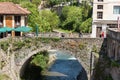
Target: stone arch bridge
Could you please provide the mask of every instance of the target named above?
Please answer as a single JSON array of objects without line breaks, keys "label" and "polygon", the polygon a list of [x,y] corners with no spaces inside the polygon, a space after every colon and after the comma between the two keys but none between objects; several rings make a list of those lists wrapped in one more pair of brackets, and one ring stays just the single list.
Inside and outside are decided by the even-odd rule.
[{"label": "stone arch bridge", "polygon": [[90,61],[91,51],[96,50],[94,51],[99,52],[101,51],[101,47],[105,44],[104,41],[104,39],[99,39],[101,38],[96,39],[92,38],[77,38],[67,39],[63,38],[58,41],[51,41],[48,43],[41,43],[43,42],[39,43],[42,44],[42,47],[41,47],[37,49],[32,51],[27,51],[29,50],[25,51],[25,50],[21,52],[18,53],[25,54],[24,57],[25,58],[23,58],[17,62],[15,60],[15,56],[13,53],[11,56],[11,61],[10,61],[12,65],[10,66],[11,68],[11,78],[14,80],[20,80],[19,77],[20,79],[19,75],[20,77],[24,72],[24,67],[27,65],[25,64],[28,60],[29,62],[29,58],[34,55],[38,52],[45,50],[55,49],[58,50],[65,50],[71,52],[70,54],[74,55],[80,62],[81,64],[85,69],[88,74],[89,74],[90,68]]}]

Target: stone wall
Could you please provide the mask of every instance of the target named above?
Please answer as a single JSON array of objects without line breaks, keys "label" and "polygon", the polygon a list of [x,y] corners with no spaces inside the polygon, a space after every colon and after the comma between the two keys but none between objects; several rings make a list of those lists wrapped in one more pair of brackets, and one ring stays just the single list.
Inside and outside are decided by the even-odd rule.
[{"label": "stone wall", "polygon": [[120,80],[120,32],[118,28],[114,28],[116,29],[108,29],[107,39],[108,37],[107,46],[107,51],[108,53],[107,54],[111,61],[112,66],[111,64],[110,66],[110,72],[109,72],[111,75],[113,79],[114,80]]},{"label": "stone wall", "polygon": [[107,36],[108,40],[107,45],[108,46],[107,49],[108,53],[108,57],[114,60],[120,60],[120,32],[118,31],[116,30],[118,29],[109,29],[108,32]]}]

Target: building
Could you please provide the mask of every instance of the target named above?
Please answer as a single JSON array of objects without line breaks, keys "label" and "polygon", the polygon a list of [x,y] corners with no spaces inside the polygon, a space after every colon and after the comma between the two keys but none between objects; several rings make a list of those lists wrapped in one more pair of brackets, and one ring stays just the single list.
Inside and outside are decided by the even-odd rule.
[{"label": "building", "polygon": [[93,17],[92,28],[92,32],[91,37],[93,38],[100,37],[101,32],[104,32],[104,37],[106,37],[106,28],[114,28],[118,27],[118,20],[117,20],[120,15],[120,0],[94,0],[93,3]]},{"label": "building", "polygon": [[[30,12],[24,8],[23,9],[20,5],[12,3],[13,2],[0,2],[0,28],[7,26],[7,27],[14,28],[22,26],[26,26],[27,24],[27,15],[31,13]],[[16,36],[21,35],[21,32],[20,32],[11,31],[7,33],[12,36]]]}]

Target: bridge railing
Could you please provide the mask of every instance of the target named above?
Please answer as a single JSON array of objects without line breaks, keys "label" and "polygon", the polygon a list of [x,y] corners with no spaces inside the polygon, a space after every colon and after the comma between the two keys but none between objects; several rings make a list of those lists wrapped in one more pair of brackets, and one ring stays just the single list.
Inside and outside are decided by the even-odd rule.
[{"label": "bridge railing", "polygon": [[[44,33],[40,33],[39,32],[38,37],[53,37],[66,38],[80,38],[80,37],[86,38],[90,38],[90,34],[88,33],[81,34],[81,37],[80,34],[78,33],[62,33],[58,32],[60,33],[56,32],[48,32]],[[34,33],[27,33],[26,36],[31,37],[36,36]]]},{"label": "bridge railing", "polygon": [[113,39],[120,40],[120,30],[117,28],[109,28],[108,31],[107,36]]}]

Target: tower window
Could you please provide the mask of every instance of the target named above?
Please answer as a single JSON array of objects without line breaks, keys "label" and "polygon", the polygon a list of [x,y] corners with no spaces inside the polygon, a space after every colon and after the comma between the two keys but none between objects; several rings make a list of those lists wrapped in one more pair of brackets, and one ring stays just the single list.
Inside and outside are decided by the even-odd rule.
[{"label": "tower window", "polygon": [[103,9],[103,5],[97,5],[97,9]]},{"label": "tower window", "polygon": [[97,19],[103,19],[103,12],[97,12]]}]

